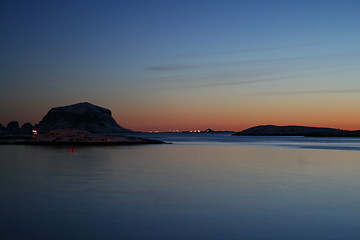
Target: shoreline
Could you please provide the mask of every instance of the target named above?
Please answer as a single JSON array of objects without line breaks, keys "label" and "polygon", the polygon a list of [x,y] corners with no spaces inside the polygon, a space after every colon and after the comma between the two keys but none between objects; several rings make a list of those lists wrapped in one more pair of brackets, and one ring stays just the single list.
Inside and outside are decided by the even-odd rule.
[{"label": "shoreline", "polygon": [[35,135],[10,135],[0,136],[0,145],[44,145],[69,146],[67,145],[76,146],[81,146],[79,145],[88,146],[95,146],[118,145],[128,145],[151,144],[165,144],[167,143],[159,140],[148,139],[139,137],[129,137],[121,135],[96,134],[81,130],[71,129],[65,130],[56,130],[48,132],[43,134]]}]

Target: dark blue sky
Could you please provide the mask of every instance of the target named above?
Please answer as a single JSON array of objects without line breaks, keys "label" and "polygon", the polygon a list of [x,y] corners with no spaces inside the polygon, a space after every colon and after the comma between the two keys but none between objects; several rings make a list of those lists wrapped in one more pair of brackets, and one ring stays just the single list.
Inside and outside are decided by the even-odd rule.
[{"label": "dark blue sky", "polygon": [[[360,1],[354,1],[149,1],[0,1],[0,51],[0,79],[2,87],[0,91],[0,123],[5,124],[11,120],[38,122],[50,107],[86,101],[112,109],[117,120],[128,128],[147,130],[165,128],[205,128],[210,127],[226,129],[261,123],[295,123],[333,125],[338,123],[325,120],[332,116],[328,112],[315,116],[327,105],[337,110],[350,109],[344,113],[349,119],[355,101],[359,101],[359,92],[346,90],[360,89],[359,73],[360,65]],[[338,124],[350,128],[355,127],[355,119],[360,123],[360,116],[356,115],[353,122],[342,122]],[[312,115],[322,119],[317,122],[313,122]],[[290,108],[296,108],[298,113],[286,110]],[[142,125],[141,119],[148,119],[147,123]]]}]

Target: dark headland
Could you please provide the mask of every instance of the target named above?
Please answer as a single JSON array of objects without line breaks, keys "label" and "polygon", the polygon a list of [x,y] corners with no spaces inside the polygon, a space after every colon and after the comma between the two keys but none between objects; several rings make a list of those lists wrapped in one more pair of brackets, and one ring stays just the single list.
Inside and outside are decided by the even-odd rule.
[{"label": "dark headland", "polygon": [[296,136],[319,137],[360,137],[360,131],[351,131],[333,128],[314,127],[304,126],[296,126],[292,125],[286,126],[264,125],[261,125],[242,130],[244,131],[234,133],[233,135],[242,136]]},{"label": "dark headland", "polygon": [[105,108],[101,107],[85,102],[67,106],[57,107],[50,109],[40,122],[34,126],[29,123],[24,124],[20,129],[18,122],[14,121],[10,122],[6,127],[0,126],[0,144],[20,144],[43,145],[122,145],[145,144],[154,144],[165,143],[161,141],[145,139],[143,138],[123,136],[120,134],[132,132],[131,130],[124,128],[117,123],[113,118],[110,110]]}]

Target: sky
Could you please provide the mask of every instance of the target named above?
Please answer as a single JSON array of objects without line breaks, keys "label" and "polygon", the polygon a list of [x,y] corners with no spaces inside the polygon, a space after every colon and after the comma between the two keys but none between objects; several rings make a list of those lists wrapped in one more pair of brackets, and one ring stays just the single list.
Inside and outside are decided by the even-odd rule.
[{"label": "sky", "polygon": [[5,126],[11,121],[38,123],[52,107],[63,106],[81,102],[88,102],[110,109],[114,118],[121,126],[137,131],[155,131],[208,129],[238,131],[252,126],[266,124],[332,127],[353,130],[360,128],[360,0],[279,0],[219,1],[185,0],[128,0],[109,1],[75,0],[30,1],[0,0],[0,123]]}]

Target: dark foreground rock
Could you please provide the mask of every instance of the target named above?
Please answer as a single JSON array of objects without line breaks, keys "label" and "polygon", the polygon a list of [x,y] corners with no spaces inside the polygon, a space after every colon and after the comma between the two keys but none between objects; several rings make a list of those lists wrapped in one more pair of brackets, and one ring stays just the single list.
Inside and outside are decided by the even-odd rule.
[{"label": "dark foreground rock", "polygon": [[7,126],[6,128],[2,125],[0,123],[0,137],[7,136],[27,135],[31,135],[32,131],[34,128],[31,123],[24,123],[20,129],[18,121],[10,121]]},{"label": "dark foreground rock", "polygon": [[33,129],[34,129],[33,125],[30,123],[24,123],[20,129],[23,134],[31,134]]},{"label": "dark foreground rock", "polygon": [[113,118],[110,110],[105,108],[101,107],[85,102],[67,106],[59,107],[52,108],[44,117],[35,128],[41,133],[53,130],[68,129],[74,129],[83,130],[94,133],[112,133],[131,132],[131,130],[121,127]]},{"label": "dark foreground rock", "polygon": [[21,132],[18,121],[10,121],[7,126],[6,128],[6,132],[13,134],[20,134]]},{"label": "dark foreground rock", "polygon": [[37,145],[124,145],[147,144],[162,144],[166,142],[135,137],[129,137],[117,135],[106,135],[91,133],[87,131],[74,129],[66,129],[64,130],[56,130],[50,131],[46,133],[23,138],[6,138],[0,139],[0,144],[14,144]]},{"label": "dark foreground rock", "polygon": [[264,125],[260,125],[262,126],[257,126],[246,129],[240,132],[235,133],[232,135],[255,136],[335,136],[342,135],[350,131],[347,131],[338,129],[330,128],[309,127],[307,126],[286,126]]},{"label": "dark foreground rock", "polygon": [[6,132],[6,128],[1,124],[0,125],[0,135]]}]

